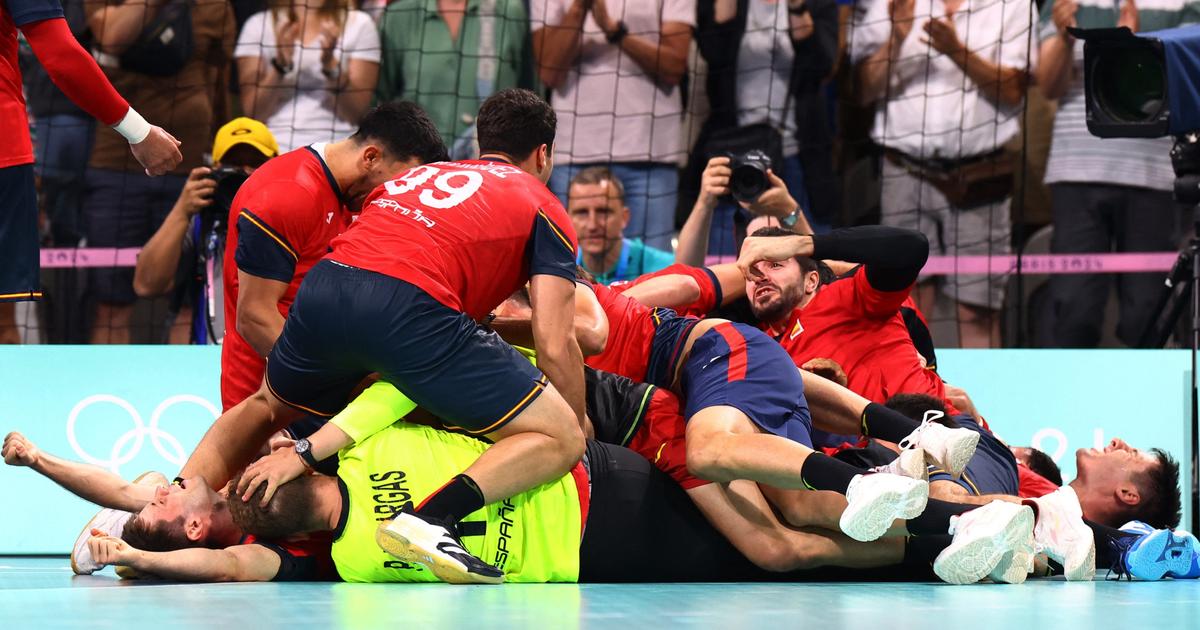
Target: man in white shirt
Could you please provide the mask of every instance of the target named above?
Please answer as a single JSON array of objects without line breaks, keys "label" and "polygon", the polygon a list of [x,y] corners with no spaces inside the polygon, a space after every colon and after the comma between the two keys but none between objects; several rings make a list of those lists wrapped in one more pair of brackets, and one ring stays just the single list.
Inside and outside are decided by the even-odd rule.
[{"label": "man in white shirt", "polygon": [[678,86],[687,70],[687,57],[696,20],[696,0],[531,0],[530,7],[535,56],[541,80],[553,90],[552,103],[559,121],[555,150],[556,168],[548,184],[566,206],[569,182],[579,170],[591,166],[605,165],[623,182],[631,215],[626,237],[642,239],[647,246],[670,251],[678,184],[677,166],[686,152],[682,135],[682,97]]},{"label": "man in white shirt", "polygon": [[[1037,47],[1030,47],[1035,8],[1030,0],[868,0],[872,3],[850,34],[851,57],[858,65],[859,92],[866,103],[879,102],[871,138],[885,149],[881,206],[883,224],[919,229],[928,236],[937,253],[949,255],[1006,254],[1010,251],[1011,166],[1007,166],[1002,146],[1018,134],[1027,76]],[[958,304],[960,346],[987,347],[999,343],[999,312],[1004,296],[1003,276],[965,275],[947,277],[940,289]],[[917,299],[928,313],[936,294],[930,282],[918,289]]]}]

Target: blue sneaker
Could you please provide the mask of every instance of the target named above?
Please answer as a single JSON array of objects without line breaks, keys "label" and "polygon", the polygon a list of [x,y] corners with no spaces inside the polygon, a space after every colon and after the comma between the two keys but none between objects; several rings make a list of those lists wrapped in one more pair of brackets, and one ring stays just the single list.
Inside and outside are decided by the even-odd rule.
[{"label": "blue sneaker", "polygon": [[1121,531],[1137,534],[1138,538],[1124,538],[1113,542],[1120,555],[1116,569],[1119,576],[1124,575],[1143,580],[1158,580],[1168,577],[1179,579],[1192,579],[1200,577],[1200,543],[1195,536],[1187,532],[1167,529],[1155,529],[1140,521],[1132,521],[1121,527]]}]

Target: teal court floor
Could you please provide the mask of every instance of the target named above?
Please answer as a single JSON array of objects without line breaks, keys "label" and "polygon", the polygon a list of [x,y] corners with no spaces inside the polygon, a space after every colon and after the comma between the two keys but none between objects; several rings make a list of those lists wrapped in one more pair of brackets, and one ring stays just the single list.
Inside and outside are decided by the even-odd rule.
[{"label": "teal court floor", "polygon": [[1059,580],[1037,580],[1020,586],[983,584],[970,586],[904,583],[690,584],[449,586],[445,585],[265,584],[184,584],[120,581],[109,569],[92,576],[72,576],[65,558],[0,557],[0,630],[64,627],[97,628],[198,628],[272,630],[276,628],[418,629],[431,628],[541,628],[570,630],[577,628],[718,628],[728,630],[747,628],[830,630],[844,628],[877,630],[1106,629],[1193,630],[1200,627],[1200,581],[1066,583]]}]

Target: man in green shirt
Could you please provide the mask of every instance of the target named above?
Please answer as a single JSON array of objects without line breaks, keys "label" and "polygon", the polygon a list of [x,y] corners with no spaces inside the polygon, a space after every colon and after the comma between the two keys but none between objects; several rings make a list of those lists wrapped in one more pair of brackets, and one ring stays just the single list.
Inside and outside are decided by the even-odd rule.
[{"label": "man in green shirt", "polygon": [[579,249],[576,262],[596,278],[596,282],[603,284],[632,280],[674,264],[675,254],[647,246],[639,239],[624,238],[623,233],[630,220],[630,211],[626,204],[624,185],[606,166],[584,168],[573,177],[569,186],[567,210],[579,238]]},{"label": "man in green shirt", "polygon": [[376,98],[380,102],[402,99],[415,101],[428,111],[455,159],[474,158],[477,153],[474,147],[474,118],[482,101],[495,92],[512,87],[532,87],[533,81],[528,18],[522,0],[397,0],[389,5],[380,21],[380,36],[383,48]]}]

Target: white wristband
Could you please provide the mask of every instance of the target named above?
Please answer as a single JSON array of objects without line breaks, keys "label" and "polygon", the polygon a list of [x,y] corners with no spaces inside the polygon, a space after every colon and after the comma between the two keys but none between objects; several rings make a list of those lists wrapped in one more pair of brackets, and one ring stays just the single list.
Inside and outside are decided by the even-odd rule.
[{"label": "white wristband", "polygon": [[131,144],[137,144],[143,141],[149,134],[152,127],[140,114],[131,107],[119,123],[113,126],[113,129],[119,133]]}]

